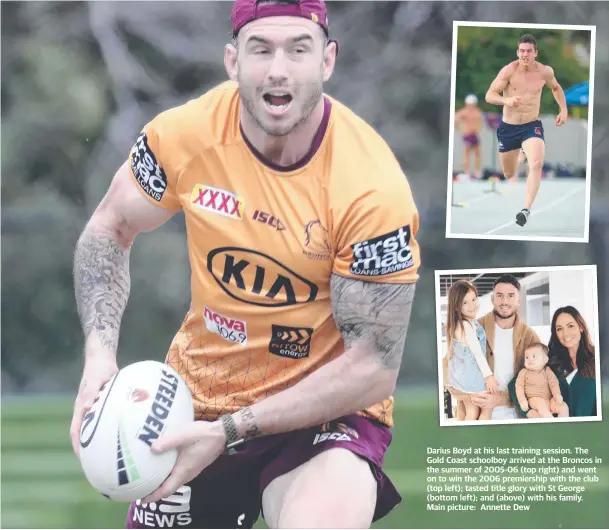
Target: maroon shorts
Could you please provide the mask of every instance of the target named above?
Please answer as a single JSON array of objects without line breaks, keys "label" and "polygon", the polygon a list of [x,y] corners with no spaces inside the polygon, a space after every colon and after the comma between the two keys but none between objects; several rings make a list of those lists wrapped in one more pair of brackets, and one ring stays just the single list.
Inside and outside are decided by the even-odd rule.
[{"label": "maroon shorts", "polygon": [[317,427],[251,440],[242,445],[236,455],[221,455],[215,462],[189,483],[183,486],[173,495],[156,503],[145,505],[138,501],[130,505],[125,528],[252,528],[260,513],[262,493],[271,481],[303,464],[321,452],[338,447],[345,448],[367,460],[377,483],[377,500],[373,521],[383,517],[401,501],[401,497],[391,482],[381,469],[385,452],[391,441],[391,431],[385,426],[373,420],[353,414]]},{"label": "maroon shorts", "polygon": [[477,133],[470,133],[472,134],[464,135],[463,137],[463,141],[465,145],[466,148],[470,148],[470,149],[479,145],[479,138]]}]

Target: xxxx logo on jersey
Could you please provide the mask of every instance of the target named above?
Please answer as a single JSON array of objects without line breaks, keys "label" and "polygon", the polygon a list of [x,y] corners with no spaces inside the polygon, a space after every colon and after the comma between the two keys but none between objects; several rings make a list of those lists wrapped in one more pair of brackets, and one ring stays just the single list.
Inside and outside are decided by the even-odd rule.
[{"label": "xxxx logo on jersey", "polygon": [[226,217],[242,220],[244,211],[244,200],[232,193],[224,190],[207,185],[200,184],[196,184],[193,189],[191,195],[191,205]]}]

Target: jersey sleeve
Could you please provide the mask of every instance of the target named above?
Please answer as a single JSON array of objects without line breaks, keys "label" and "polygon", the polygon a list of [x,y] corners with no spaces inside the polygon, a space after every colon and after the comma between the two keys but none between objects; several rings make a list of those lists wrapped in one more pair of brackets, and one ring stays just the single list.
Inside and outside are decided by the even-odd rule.
[{"label": "jersey sleeve", "polygon": [[334,221],[334,240],[335,256],[333,266],[333,273],[349,278],[372,282],[391,283],[414,283],[418,278],[418,269],[420,265],[420,253],[416,237],[419,225],[419,216],[412,195],[410,187],[404,175],[400,172],[395,178],[385,179],[370,179],[370,187],[363,187],[353,195],[348,204],[341,205]]},{"label": "jersey sleeve", "polygon": [[181,205],[176,191],[177,183],[177,176],[173,170],[168,159],[168,139],[162,140],[161,128],[154,120],[148,123],[140,133],[129,154],[129,163],[130,171],[138,187],[145,197],[158,206],[174,211],[181,210]]}]

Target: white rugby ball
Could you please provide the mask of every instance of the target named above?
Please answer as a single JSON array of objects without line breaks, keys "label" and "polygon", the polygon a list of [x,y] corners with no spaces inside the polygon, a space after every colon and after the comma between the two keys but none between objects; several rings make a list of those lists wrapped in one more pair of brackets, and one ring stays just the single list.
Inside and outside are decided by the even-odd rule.
[{"label": "white rugby ball", "polygon": [[177,449],[157,454],[151,452],[151,444],[163,434],[172,434],[194,420],[194,412],[191,394],[184,381],[174,369],[158,361],[145,361],[132,364],[120,370],[101,390],[93,406],[84,417],[80,435],[80,461],[86,477],[91,485],[106,497],[118,501],[133,501],[143,498],[158,488],[169,475],[177,459]]}]

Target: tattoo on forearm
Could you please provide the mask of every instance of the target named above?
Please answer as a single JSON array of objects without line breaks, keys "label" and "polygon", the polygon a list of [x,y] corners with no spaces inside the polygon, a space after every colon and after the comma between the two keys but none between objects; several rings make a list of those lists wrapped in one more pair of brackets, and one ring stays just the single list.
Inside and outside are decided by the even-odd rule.
[{"label": "tattoo on forearm", "polygon": [[103,346],[116,350],[118,343],[120,323],[127,303],[130,288],[129,265],[129,248],[122,248],[117,240],[107,235],[100,235],[85,231],[77,243],[74,259],[74,283],[77,306],[85,339],[95,329]]},{"label": "tattoo on forearm", "polygon": [[253,413],[249,407],[246,407],[239,410],[239,413],[245,427],[245,436],[247,439],[256,437],[261,435],[262,433],[260,428]]},{"label": "tattoo on forearm", "polygon": [[360,343],[371,347],[385,367],[392,369],[399,368],[403,352],[411,311],[415,288],[415,284],[383,284],[345,278],[333,274],[331,278],[331,293],[334,318],[348,348]]}]

